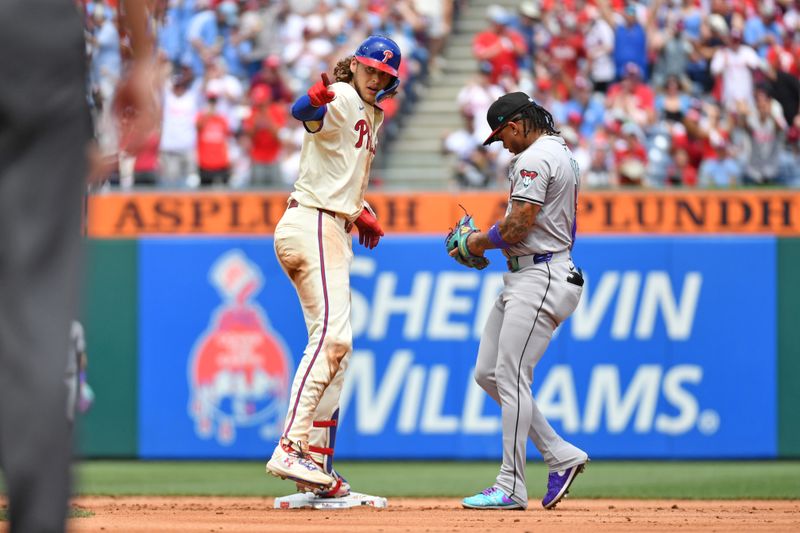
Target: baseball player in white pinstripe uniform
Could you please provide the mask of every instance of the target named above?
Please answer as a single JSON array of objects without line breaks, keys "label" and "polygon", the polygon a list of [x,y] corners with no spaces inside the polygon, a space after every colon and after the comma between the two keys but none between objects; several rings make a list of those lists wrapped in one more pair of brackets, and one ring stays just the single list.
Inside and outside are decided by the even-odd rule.
[{"label": "baseball player in white pinstripe uniform", "polygon": [[306,132],[301,154],[300,176],[290,197],[288,208],[275,229],[275,250],[278,259],[297,291],[308,331],[308,342],[293,381],[283,435],[267,465],[267,471],[275,476],[296,481],[301,489],[313,491],[324,497],[340,497],[349,494],[349,484],[333,468],[333,457],[341,391],[352,345],[349,271],[353,256],[350,229],[354,224],[358,229],[360,243],[372,250],[384,233],[364,197],[383,115],[379,102],[397,91],[400,50],[395,42],[383,36],[371,36],[360,45],[354,55],[338,62],[334,74],[336,82],[331,84],[326,75],[293,105],[292,115],[305,124]]},{"label": "baseball player in white pinstripe uniform", "polygon": [[551,509],[564,497],[576,475],[582,471],[588,459],[587,453],[566,441],[556,433],[539,410],[531,392],[534,367],[543,355],[556,327],[575,311],[582,293],[583,277],[572,261],[571,252],[575,239],[579,170],[570,150],[554,128],[552,116],[523,92],[503,95],[489,108],[487,119],[493,131],[484,144],[499,140],[514,156],[509,168],[510,195],[506,217],[484,233],[474,231],[465,238],[469,254],[480,257],[489,248],[502,248],[510,271],[504,275],[504,287],[489,316],[481,339],[475,373],[476,382],[502,407],[503,463],[494,486],[462,501],[464,507],[482,509],[526,509],[528,502],[525,474],[527,439],[531,438],[549,467],[548,488],[541,505]]}]

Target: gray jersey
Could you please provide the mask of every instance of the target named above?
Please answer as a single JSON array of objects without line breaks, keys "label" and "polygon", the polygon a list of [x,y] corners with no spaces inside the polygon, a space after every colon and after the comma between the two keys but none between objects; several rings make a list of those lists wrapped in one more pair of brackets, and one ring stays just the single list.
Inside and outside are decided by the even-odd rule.
[{"label": "gray jersey", "polygon": [[510,197],[506,215],[512,210],[512,201],[524,201],[542,206],[537,216],[534,226],[526,238],[507,249],[506,254],[510,256],[521,256],[551,252],[559,252],[571,249],[575,237],[577,196],[579,188],[579,169],[571,151],[560,136],[550,135],[543,135],[524,151],[512,159],[509,170],[509,179],[511,183]]}]

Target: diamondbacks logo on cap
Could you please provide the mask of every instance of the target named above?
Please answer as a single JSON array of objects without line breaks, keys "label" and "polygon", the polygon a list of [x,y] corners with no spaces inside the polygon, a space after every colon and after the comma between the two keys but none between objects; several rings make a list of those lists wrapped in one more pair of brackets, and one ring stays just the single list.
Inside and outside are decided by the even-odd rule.
[{"label": "diamondbacks logo on cap", "polygon": [[520,175],[522,178],[522,182],[525,187],[528,187],[530,184],[539,174],[535,171],[530,171],[524,169],[520,171]]},{"label": "diamondbacks logo on cap", "polygon": [[264,285],[261,270],[239,250],[231,250],[222,255],[212,266],[209,273],[209,280],[216,287],[223,299],[223,303],[214,313],[206,330],[197,340],[188,362],[189,398],[189,415],[194,419],[196,435],[204,439],[214,438],[222,445],[234,444],[238,428],[258,427],[259,437],[266,441],[272,441],[280,436],[287,407],[290,378],[293,370],[285,343],[271,327],[263,308],[251,299]]}]

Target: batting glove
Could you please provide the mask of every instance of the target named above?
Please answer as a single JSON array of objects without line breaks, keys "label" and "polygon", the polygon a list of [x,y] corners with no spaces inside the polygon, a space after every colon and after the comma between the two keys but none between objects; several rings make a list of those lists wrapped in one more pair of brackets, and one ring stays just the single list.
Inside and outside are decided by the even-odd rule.
[{"label": "batting glove", "polygon": [[321,81],[319,81],[310,88],[307,93],[311,103],[315,107],[320,107],[334,100],[335,98],[335,93],[328,88],[330,82],[326,73],[321,73]]},{"label": "batting glove", "polygon": [[367,203],[354,223],[358,229],[359,233],[359,243],[370,249],[376,248],[381,237],[385,235],[378,221],[374,212]]}]

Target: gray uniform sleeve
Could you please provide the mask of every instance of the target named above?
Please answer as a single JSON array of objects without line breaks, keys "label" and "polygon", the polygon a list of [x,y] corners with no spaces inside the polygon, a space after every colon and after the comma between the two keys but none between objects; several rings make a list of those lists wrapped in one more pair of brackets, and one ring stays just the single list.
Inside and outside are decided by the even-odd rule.
[{"label": "gray uniform sleeve", "polygon": [[538,150],[530,153],[526,153],[516,161],[511,177],[512,183],[511,200],[523,201],[540,205],[544,204],[548,186],[551,178],[550,165]]}]

